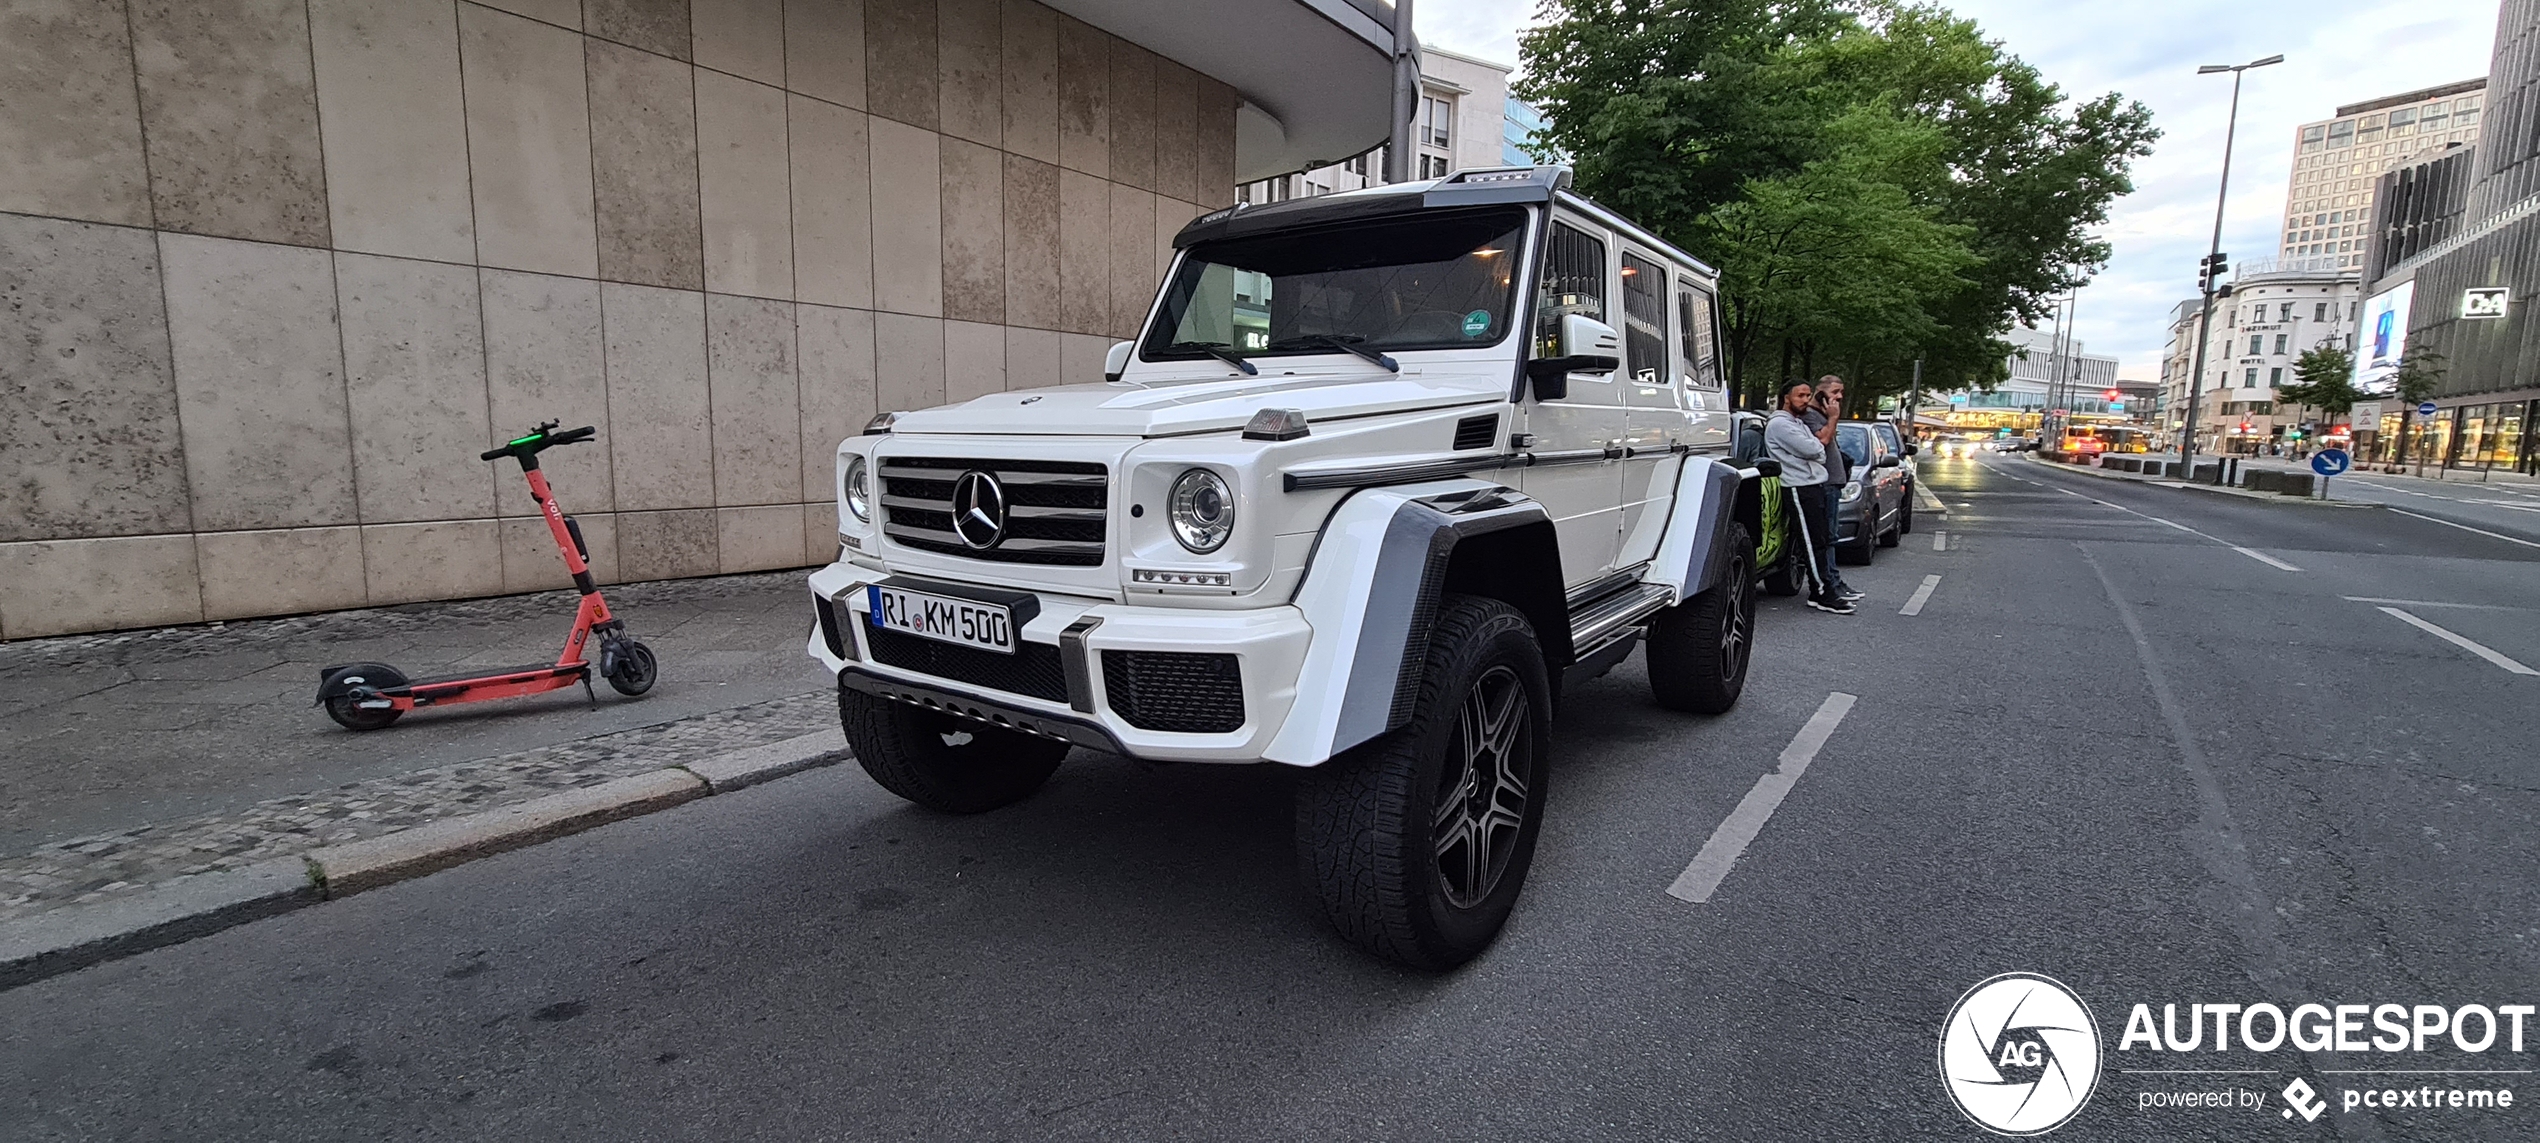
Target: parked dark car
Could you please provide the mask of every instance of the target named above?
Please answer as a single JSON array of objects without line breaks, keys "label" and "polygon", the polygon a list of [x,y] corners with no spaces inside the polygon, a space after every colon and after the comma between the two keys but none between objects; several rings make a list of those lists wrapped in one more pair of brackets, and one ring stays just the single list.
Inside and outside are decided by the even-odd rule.
[{"label": "parked dark car", "polygon": [[1903,520],[1899,529],[1902,534],[1911,534],[1914,502],[1914,488],[1919,476],[1917,457],[1922,448],[1919,444],[1906,439],[1898,425],[1891,421],[1879,420],[1870,423],[1882,442],[1894,453],[1902,458],[1899,468],[1904,475],[1906,496]]},{"label": "parked dark car", "polygon": [[1838,523],[1838,558],[1849,564],[1871,564],[1877,547],[1894,547],[1899,542],[1910,506],[1902,453],[1889,448],[1868,422],[1845,422],[1839,425],[1836,442],[1851,464],[1851,479],[1840,491],[1836,512]]}]

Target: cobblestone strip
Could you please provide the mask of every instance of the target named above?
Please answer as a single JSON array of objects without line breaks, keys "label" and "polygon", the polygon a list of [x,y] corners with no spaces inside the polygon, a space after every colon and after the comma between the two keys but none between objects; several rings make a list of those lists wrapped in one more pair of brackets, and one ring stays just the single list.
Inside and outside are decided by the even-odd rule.
[{"label": "cobblestone strip", "polygon": [[805,735],[835,725],[834,697],[828,691],[817,691],[572,742],[273,799],[234,811],[190,816],[124,831],[53,842],[26,854],[0,859],[0,921],[117,898],[179,876],[240,868],[326,846],[372,838],[456,815],[469,814]]}]

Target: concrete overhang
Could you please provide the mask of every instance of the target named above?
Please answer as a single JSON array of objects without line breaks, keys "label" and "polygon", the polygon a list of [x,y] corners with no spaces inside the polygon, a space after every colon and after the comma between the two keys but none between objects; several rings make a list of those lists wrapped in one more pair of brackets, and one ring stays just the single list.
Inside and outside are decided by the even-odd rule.
[{"label": "concrete overhang", "polygon": [[1378,0],[1044,0],[1049,6],[1234,88],[1243,103],[1237,112],[1236,181],[1249,182],[1336,161],[1369,150],[1389,138],[1393,74],[1392,5]]}]

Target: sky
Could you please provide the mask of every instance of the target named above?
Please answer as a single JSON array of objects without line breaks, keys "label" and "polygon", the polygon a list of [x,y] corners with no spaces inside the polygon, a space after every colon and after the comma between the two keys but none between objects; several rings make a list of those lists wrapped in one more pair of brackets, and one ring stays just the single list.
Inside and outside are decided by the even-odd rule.
[{"label": "sky", "polygon": [[[2486,74],[2498,16],[2494,0],[2318,0],[2294,6],[2211,0],[2138,0],[2132,3],[2039,3],[2034,0],[1946,0],[1944,6],[1971,20],[2069,94],[2083,99],[2114,90],[2149,107],[2163,136],[2134,169],[2135,192],[2113,204],[2103,235],[2114,245],[2112,261],[2079,295],[2075,328],[2087,352],[2116,355],[2124,379],[2157,381],[2169,310],[2178,302],[2195,298],[2195,272],[2211,234],[2231,91],[2230,75],[2197,76],[2197,65],[2243,63],[2280,52],[2287,62],[2245,73],[2221,246],[2236,264],[2274,256],[2298,124],[2332,116],[2336,106]],[[1424,42],[1498,62],[1517,63],[1516,31],[1534,15],[1534,0],[1417,0],[1415,19]]]}]

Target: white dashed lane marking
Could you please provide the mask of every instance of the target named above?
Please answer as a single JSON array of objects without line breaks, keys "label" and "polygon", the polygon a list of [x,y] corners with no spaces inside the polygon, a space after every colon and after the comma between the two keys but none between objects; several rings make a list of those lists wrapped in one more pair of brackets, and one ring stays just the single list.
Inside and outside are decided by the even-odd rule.
[{"label": "white dashed lane marking", "polygon": [[1942,576],[1937,574],[1924,576],[1920,585],[1898,613],[1903,616],[1914,616],[1919,614],[1934,592],[1941,581]]},{"label": "white dashed lane marking", "polygon": [[1947,551],[1947,533],[1944,529],[1934,532],[1932,550],[1936,552]]},{"label": "white dashed lane marking", "polygon": [[2208,540],[2283,571],[2299,572],[2303,569],[2287,562],[2247,547],[2231,544],[2219,538],[2191,527],[2067,489],[2058,488],[2058,491],[2107,507],[2131,514]]},{"label": "white dashed lane marking", "polygon": [[2526,676],[2540,675],[2540,670],[2536,670],[2483,645],[2396,607],[2380,606],[2378,610],[2463,649],[2511,673]]},{"label": "white dashed lane marking", "polygon": [[2386,509],[2394,513],[2470,532],[2491,538],[2528,547],[2540,548],[2540,543],[2522,539],[2442,519],[2392,507]]},{"label": "white dashed lane marking", "polygon": [[1856,701],[1858,696],[1834,691],[1824,701],[1781,754],[1777,771],[1762,776],[1726,819],[1715,829],[1698,853],[1666,890],[1669,896],[1690,903],[1706,903],[1788,794]]}]

